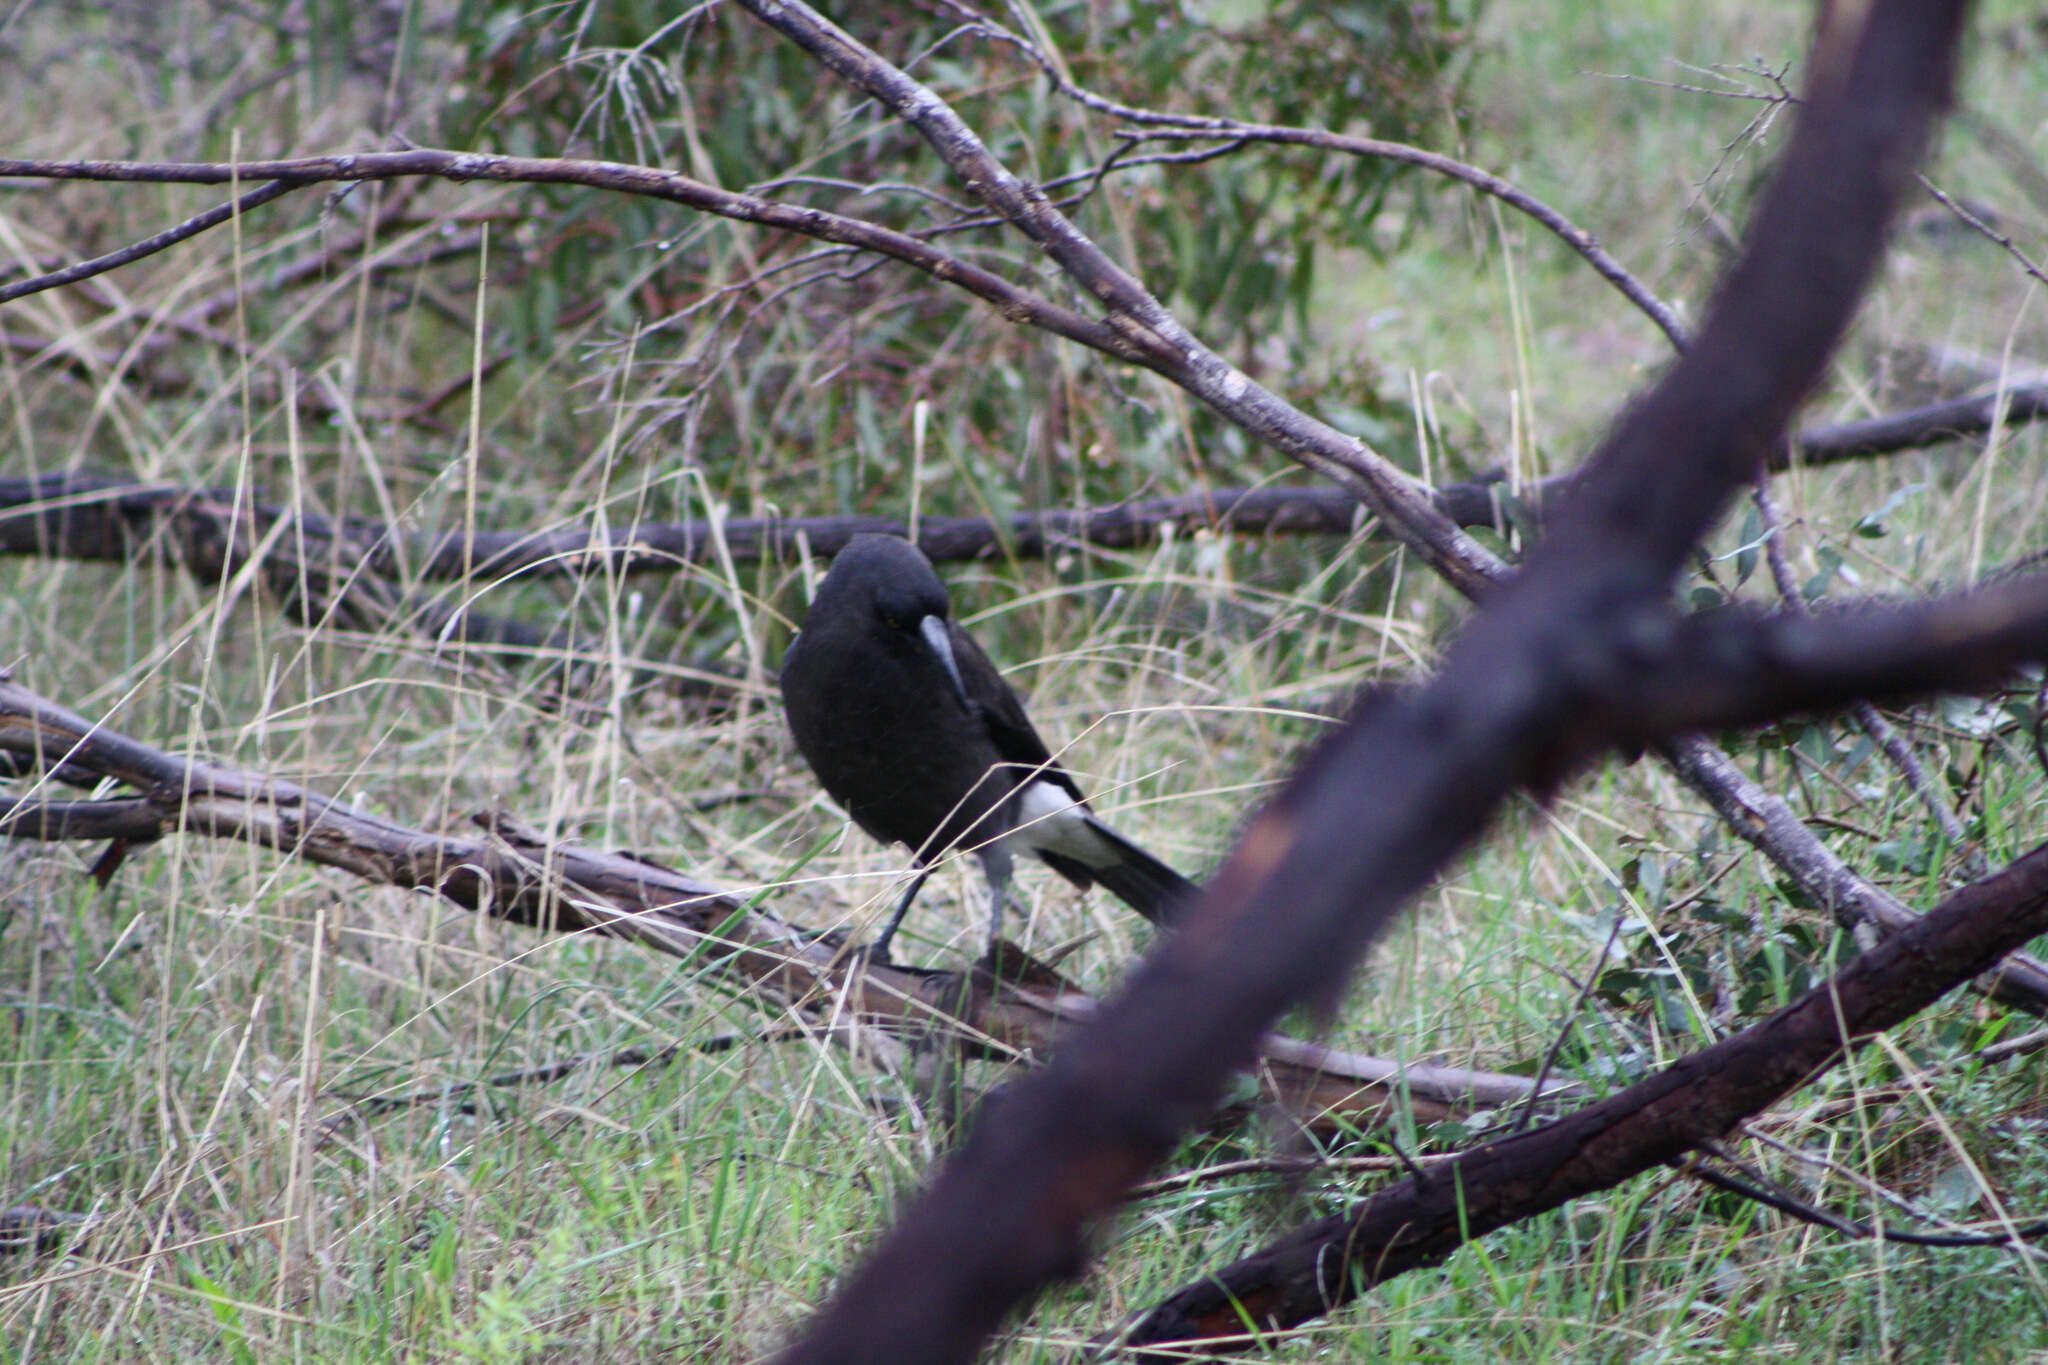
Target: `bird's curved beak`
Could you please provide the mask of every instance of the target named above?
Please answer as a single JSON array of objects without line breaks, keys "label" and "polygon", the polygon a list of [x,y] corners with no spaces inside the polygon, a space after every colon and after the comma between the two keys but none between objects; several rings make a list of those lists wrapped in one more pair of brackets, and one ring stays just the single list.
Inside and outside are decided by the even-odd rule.
[{"label": "bird's curved beak", "polygon": [[951,644],[946,620],[936,615],[927,615],[919,622],[919,632],[950,678],[963,704],[971,705]]}]

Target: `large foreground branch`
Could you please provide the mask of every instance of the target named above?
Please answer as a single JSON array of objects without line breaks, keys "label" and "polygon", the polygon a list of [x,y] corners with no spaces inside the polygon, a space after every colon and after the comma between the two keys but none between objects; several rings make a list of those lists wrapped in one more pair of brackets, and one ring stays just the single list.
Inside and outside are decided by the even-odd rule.
[{"label": "large foreground branch", "polygon": [[[1742,258],[1718,293],[1692,350],[1616,426],[1517,577],[1496,590],[1431,682],[1403,695],[1374,699],[1317,751],[1251,826],[1179,931],[1165,939],[1099,1017],[989,1115],[867,1262],[849,1276],[788,1358],[798,1362],[966,1361],[1012,1308],[1085,1262],[1085,1232],[1201,1112],[1285,1008],[1329,1002],[1393,912],[1478,833],[1510,791],[1550,788],[1590,754],[1599,727],[1582,714],[1587,697],[1619,692],[1634,641],[1670,627],[1669,587],[1686,554],[1768,450],[1836,344],[1881,253],[1883,230],[1948,90],[1962,4],[1830,6],[1810,64],[1815,83]],[[797,4],[748,3],[775,25],[819,23]]]},{"label": "large foreground branch", "polygon": [[1632,737],[1646,744],[1662,740],[1675,729],[1701,731],[1745,726],[1796,712],[1836,709],[1858,699],[1886,700],[1938,691],[1979,691],[2008,682],[2016,662],[2048,660],[2048,574],[2032,573],[1998,581],[1972,591],[1909,602],[1867,600],[1836,604],[1817,612],[1800,609],[1767,612],[1731,607],[1679,620],[1662,639],[1640,636],[1628,642],[1631,667],[1606,674],[1621,688],[1590,699],[1599,710],[1601,731],[1628,746]]},{"label": "large foreground branch", "polygon": [[1840,1062],[1851,1048],[1933,1004],[1960,983],[2048,929],[2048,845],[2039,846],[1999,873],[1953,894],[1925,916],[1777,1014],[1566,1118],[1460,1155],[1180,1290],[1144,1316],[1124,1339],[1129,1344],[1159,1345],[1208,1341],[1298,1325],[1397,1275],[1439,1263],[1468,1241],[1647,1171],[1716,1138]]}]

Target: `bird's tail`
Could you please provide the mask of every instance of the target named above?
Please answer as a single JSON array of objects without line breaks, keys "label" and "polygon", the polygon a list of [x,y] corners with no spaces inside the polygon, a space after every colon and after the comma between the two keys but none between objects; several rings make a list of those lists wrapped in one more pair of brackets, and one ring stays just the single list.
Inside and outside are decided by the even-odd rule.
[{"label": "bird's tail", "polygon": [[1201,888],[1089,813],[1085,822],[1104,855],[1083,859],[1041,848],[1038,854],[1060,874],[1083,886],[1092,881],[1100,884],[1154,924],[1172,925],[1192,903]]}]

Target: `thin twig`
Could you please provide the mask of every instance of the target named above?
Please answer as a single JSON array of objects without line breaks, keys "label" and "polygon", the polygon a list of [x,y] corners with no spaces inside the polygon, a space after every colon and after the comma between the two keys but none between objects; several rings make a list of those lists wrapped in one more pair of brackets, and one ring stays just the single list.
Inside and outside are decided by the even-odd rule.
[{"label": "thin twig", "polygon": [[2048,284],[2048,273],[2019,247],[2010,236],[1999,231],[1953,198],[1922,174],[1917,179],[1932,197],[1968,228],[1996,244],[2016,261],[2027,275],[2043,284]]},{"label": "thin twig", "polygon": [[[1967,879],[1975,880],[1989,874],[1989,863],[1981,849],[1972,843],[1965,826],[1942,792],[1938,790],[1912,748],[1868,699],[1854,701],[1848,709],[1860,727],[1871,737],[1930,813],[1944,837],[1958,854],[1959,865]],[[1790,612],[1800,615],[1810,615],[1811,607],[1786,555],[1783,518],[1767,472],[1759,472],[1750,492],[1758,512],[1765,556],[1776,590]]]},{"label": "thin twig", "polygon": [[1657,325],[1677,351],[1686,349],[1689,334],[1675,312],[1605,250],[1596,237],[1547,204],[1498,176],[1444,155],[1397,142],[1332,133],[1320,130],[1230,122],[1224,131],[1203,131],[1152,128],[1121,134],[1135,141],[1229,139],[1241,143],[1268,143],[1300,146],[1415,166],[1461,182],[1500,201],[1538,222],[1583,258],[1603,278]]},{"label": "thin twig", "polygon": [[474,1080],[457,1082],[395,1095],[333,1093],[358,1114],[373,1115],[457,1100],[459,1112],[475,1113],[475,1101],[465,1098],[480,1089],[517,1088],[560,1080],[580,1072],[602,1069],[648,1069],[666,1066],[685,1054],[716,1054],[749,1044],[811,1039],[819,1035],[817,1029],[792,1026],[760,1033],[728,1032],[654,1049],[637,1047],[580,1054],[570,1058]]},{"label": "thin twig", "polygon": [[1608,933],[1573,1001],[1562,1019],[1537,1071],[1531,1095],[1507,1126],[1507,1132],[1520,1132],[1534,1119],[1538,1097],[1542,1095],[1556,1061],[1576,1025],[1580,1013],[1596,988],[1602,971],[1618,937],[1624,917],[1617,911]]},{"label": "thin twig", "polygon": [[1456,180],[1493,197],[1535,220],[1574,250],[1660,328],[1676,349],[1684,350],[1686,333],[1675,313],[1602,248],[1594,236],[1539,199],[1502,178],[1441,153],[1382,139],[1360,138],[1322,130],[1245,122],[1234,118],[1180,114],[1125,105],[1086,90],[1073,81],[1063,65],[1031,41],[977,14],[967,26],[1026,55],[1062,95],[1093,110],[1139,126],[1118,136],[1130,143],[1161,140],[1224,139],[1229,145],[1210,154],[1219,155],[1251,142],[1301,145],[1414,166]]},{"label": "thin twig", "polygon": [[303,184],[276,179],[225,204],[206,211],[160,233],[104,255],[59,270],[0,287],[0,304],[49,289],[67,285],[107,272],[162,251],[303,186]]},{"label": "thin twig", "polygon": [[1716,1159],[1742,1172],[1742,1179],[1714,1170],[1694,1154],[1674,1164],[1682,1173],[1804,1221],[1855,1238],[1940,1248],[2005,1247],[2020,1250],[2023,1242],[2048,1236],[2048,1219],[2014,1226],[2011,1230],[1994,1234],[1942,1233],[1915,1233],[1880,1223],[1870,1223],[1829,1212],[1795,1197],[1715,1144],[1701,1144]]}]

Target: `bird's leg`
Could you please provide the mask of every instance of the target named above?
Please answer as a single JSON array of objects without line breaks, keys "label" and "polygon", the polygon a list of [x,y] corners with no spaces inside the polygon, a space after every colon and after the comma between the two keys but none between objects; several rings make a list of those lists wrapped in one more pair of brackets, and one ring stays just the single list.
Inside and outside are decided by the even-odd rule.
[{"label": "bird's leg", "polygon": [[1004,907],[1005,889],[1002,883],[991,883],[990,894],[989,931],[986,954],[987,959],[992,963],[996,960],[1001,940],[1001,926]]},{"label": "bird's leg", "polygon": [[1012,859],[1008,849],[1000,841],[987,845],[978,852],[990,893],[989,934],[985,960],[993,965],[998,959],[1007,883],[1012,869]]},{"label": "bird's leg", "polygon": [[901,897],[885,927],[869,951],[869,955],[872,960],[885,964],[891,963],[890,948],[891,942],[917,895],[931,874],[931,868],[925,868],[920,870]]}]

